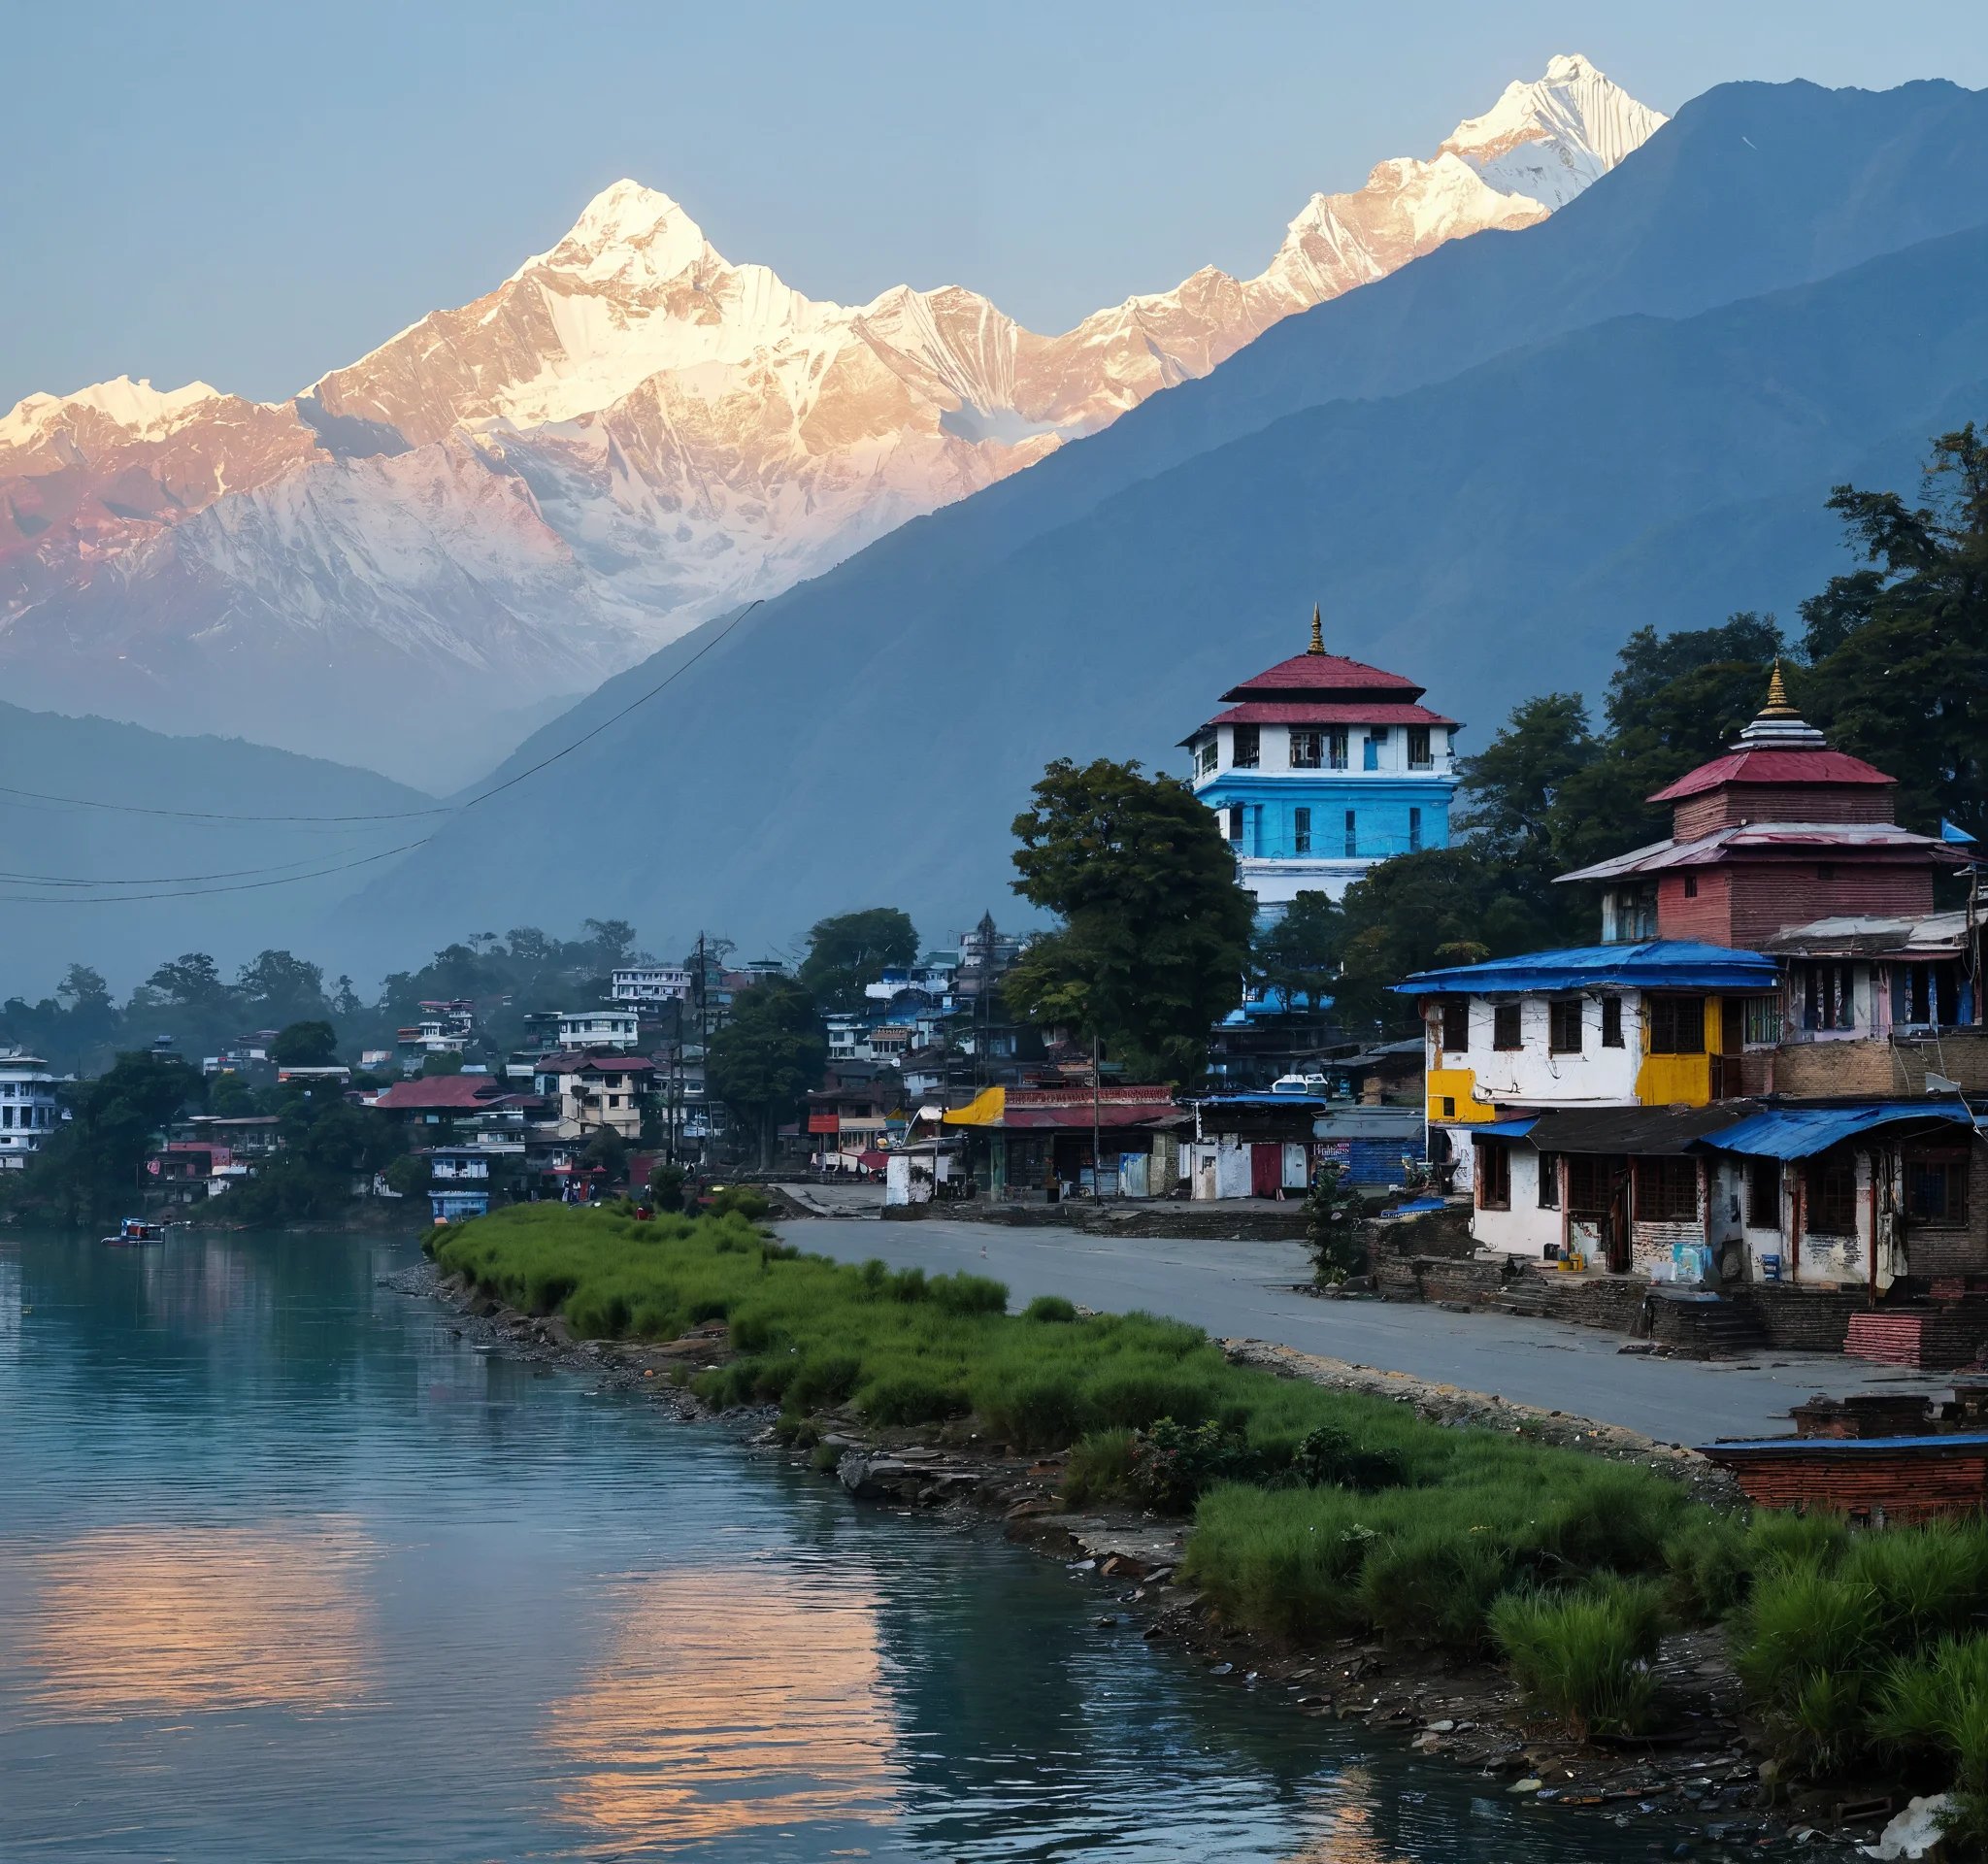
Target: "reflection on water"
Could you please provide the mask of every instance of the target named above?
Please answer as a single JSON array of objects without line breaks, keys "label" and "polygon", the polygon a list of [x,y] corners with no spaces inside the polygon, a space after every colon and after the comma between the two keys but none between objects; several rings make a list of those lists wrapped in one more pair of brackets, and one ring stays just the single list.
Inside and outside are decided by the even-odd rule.
[{"label": "reflection on water", "polygon": [[710,1428],[667,1424],[645,1402],[473,1349],[439,1308],[379,1284],[414,1248],[338,1236],[182,1240],[140,1251],[0,1230],[0,1858],[59,1857],[66,1864],[468,1864],[558,1858],[795,1864],[851,1855],[904,1864],[1616,1864],[1667,1856],[1677,1835],[1579,1825],[1270,1702],[1099,1618],[1110,1602],[1100,1586],[999,1542],[897,1519]]},{"label": "reflection on water", "polygon": [[239,1528],[133,1527],[93,1530],[33,1555],[25,1589],[34,1602],[14,1628],[15,1657],[25,1674],[18,1702],[52,1718],[86,1720],[177,1712],[279,1707],[306,1714],[352,1707],[366,1690],[370,1631],[359,1568],[369,1552],[364,1537],[348,1521]]},{"label": "reflection on water", "polygon": [[689,1570],[632,1582],[625,1586],[605,1658],[575,1693],[552,1704],[546,1744],[577,1770],[560,1793],[561,1806],[576,1818],[627,1844],[684,1843],[728,1832],[889,1814],[894,1729],[883,1695],[875,1598],[862,1590],[789,1583],[778,1593],[761,1590],[775,1576],[756,1572],[747,1590],[737,1572]]}]

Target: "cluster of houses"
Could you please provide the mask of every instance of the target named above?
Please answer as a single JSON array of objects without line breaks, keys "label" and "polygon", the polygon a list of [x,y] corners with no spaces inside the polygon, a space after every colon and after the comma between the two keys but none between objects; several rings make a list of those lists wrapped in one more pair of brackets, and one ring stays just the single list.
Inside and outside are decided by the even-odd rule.
[{"label": "cluster of houses", "polygon": [[[1476,1244],[1507,1256],[1708,1288],[1769,1284],[1963,1298],[1988,1277],[1988,1160],[1969,1096],[1988,1090],[1988,1048],[1980,994],[1981,937],[1967,836],[1914,834],[1895,820],[1894,779],[1830,745],[1789,706],[1777,672],[1765,708],[1729,749],[1653,797],[1673,810],[1671,836],[1561,878],[1599,889],[1599,944],[1425,972],[1397,986],[1423,1006],[1431,1144],[1455,1189],[1468,1193]],[[1969,870],[1966,906],[1936,910],[1935,881]]]}]

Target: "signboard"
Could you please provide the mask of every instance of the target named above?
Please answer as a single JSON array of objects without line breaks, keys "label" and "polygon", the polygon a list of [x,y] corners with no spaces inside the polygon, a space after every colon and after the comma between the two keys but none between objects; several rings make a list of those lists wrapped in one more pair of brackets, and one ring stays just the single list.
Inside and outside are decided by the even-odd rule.
[{"label": "signboard", "polygon": [[807,1129],[810,1134],[835,1135],[841,1131],[841,1122],[839,1116],[833,1114],[811,1114],[808,1117]]}]

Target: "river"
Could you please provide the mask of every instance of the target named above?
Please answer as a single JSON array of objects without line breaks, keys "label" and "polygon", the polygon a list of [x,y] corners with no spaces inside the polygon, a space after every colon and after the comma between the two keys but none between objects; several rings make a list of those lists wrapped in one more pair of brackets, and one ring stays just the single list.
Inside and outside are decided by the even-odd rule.
[{"label": "river", "polygon": [[1492,1864],[1669,1857],[1677,1837],[1537,1809],[1341,1725],[1302,1717],[1115,1625],[1108,1587],[998,1540],[872,1510],[717,1426],[670,1423],[648,1403],[477,1348],[436,1305],[381,1284],[418,1258],[412,1243],[338,1235],[185,1238],[140,1249],[0,1229],[0,1858],[209,1864],[451,1864],[493,1859],[905,1860],[1193,1859]]}]

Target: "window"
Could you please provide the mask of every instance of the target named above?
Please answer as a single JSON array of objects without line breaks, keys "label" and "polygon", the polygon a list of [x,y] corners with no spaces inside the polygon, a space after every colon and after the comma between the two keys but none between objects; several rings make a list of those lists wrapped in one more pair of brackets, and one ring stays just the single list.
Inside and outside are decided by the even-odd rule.
[{"label": "window", "polygon": [[1605,996],[1602,1000],[1602,1046],[1621,1048],[1624,1045],[1621,998],[1613,996]]},{"label": "window", "polygon": [[1683,881],[1683,894],[1686,899],[1696,899],[1699,894],[1699,887],[1698,877],[1694,875],[1686,875]]},{"label": "window", "polygon": [[1694,1221],[1698,1215],[1698,1163],[1693,1158],[1666,1157],[1640,1159],[1636,1172],[1636,1218],[1648,1221]]},{"label": "window", "polygon": [[1544,1210],[1558,1210],[1560,1206],[1559,1175],[1561,1162],[1558,1154],[1542,1152],[1538,1155],[1538,1208]]},{"label": "window", "polygon": [[1749,1227],[1779,1230],[1781,1222],[1781,1166],[1778,1160],[1771,1158],[1755,1158],[1748,1161],[1746,1183],[1746,1222]]},{"label": "window", "polygon": [[1226,817],[1226,830],[1227,838],[1233,846],[1240,847],[1243,836],[1243,822],[1244,811],[1242,805],[1232,805],[1222,813]]},{"label": "window", "polygon": [[1240,769],[1252,769],[1258,767],[1260,758],[1260,729],[1253,725],[1238,725],[1233,728],[1233,766]]},{"label": "window", "polygon": [[1813,1031],[1848,1030],[1855,1027],[1853,967],[1843,963],[1810,963],[1797,967],[1802,994],[1804,1027]]},{"label": "window", "polygon": [[1856,1233],[1855,1204],[1856,1175],[1853,1158],[1846,1156],[1833,1158],[1827,1155],[1805,1168],[1806,1228],[1809,1234],[1853,1237]]},{"label": "window", "polygon": [[1648,1051],[1653,1054],[1701,1054],[1705,1052],[1703,998],[1695,997],[1653,997],[1646,1000],[1648,1023]]},{"label": "window", "polygon": [[1583,1002],[1576,998],[1552,1001],[1549,1005],[1549,1053],[1580,1053],[1583,1046]]},{"label": "window", "polygon": [[1509,1147],[1503,1141],[1483,1140],[1477,1142],[1477,1168],[1478,1201],[1480,1208],[1492,1210],[1508,1210],[1510,1206],[1510,1163]]},{"label": "window", "polygon": [[1494,1006],[1494,1048],[1501,1050],[1516,1050],[1522,1047],[1521,1007],[1518,1003]]},{"label": "window", "polygon": [[1336,770],[1345,770],[1348,766],[1348,733],[1345,727],[1332,727],[1325,733],[1327,761],[1329,768]]},{"label": "window", "polygon": [[1938,1227],[1965,1227],[1968,1221],[1968,1194],[1969,1163],[1966,1148],[1925,1148],[1906,1152],[1905,1163],[1905,1206],[1908,1222]]},{"label": "window", "polygon": [[1322,735],[1317,730],[1293,730],[1289,739],[1289,763],[1293,769],[1315,769],[1321,767],[1323,752]]},{"label": "window", "polygon": [[1294,853],[1301,855],[1310,854],[1311,849],[1311,811],[1308,808],[1299,808],[1294,811],[1293,821]]},{"label": "window", "polygon": [[1430,729],[1425,726],[1408,726],[1407,730],[1408,763],[1411,769],[1433,769],[1433,759]]},{"label": "window", "polygon": [[1742,1000],[1741,1015],[1742,1043],[1746,1046],[1775,1046],[1782,1040],[1783,1028],[1781,1004],[1777,996],[1762,996]]},{"label": "window", "polygon": [[1460,998],[1446,1000],[1442,1003],[1441,1048],[1444,1052],[1465,1053],[1469,1047],[1469,999]]},{"label": "window", "polygon": [[1618,1157],[1574,1155],[1568,1159],[1568,1207],[1572,1216],[1592,1220],[1602,1218],[1608,1214],[1617,1186],[1626,1173],[1626,1163]]},{"label": "window", "polygon": [[1344,814],[1343,836],[1343,851],[1347,858],[1356,858],[1359,852],[1355,811],[1347,810]]},{"label": "window", "polygon": [[1446,1119],[1454,1119],[1456,1112],[1455,1098],[1446,1096],[1441,1100],[1442,1113],[1441,1116]]},{"label": "window", "polygon": [[1410,852],[1420,851],[1423,846],[1422,812],[1420,808],[1411,807],[1408,813],[1408,845]]},{"label": "window", "polygon": [[1197,750],[1197,775],[1205,777],[1214,774],[1217,766],[1218,749],[1216,739],[1209,737],[1201,743]]}]

